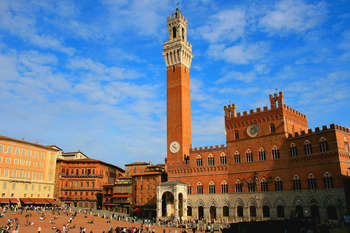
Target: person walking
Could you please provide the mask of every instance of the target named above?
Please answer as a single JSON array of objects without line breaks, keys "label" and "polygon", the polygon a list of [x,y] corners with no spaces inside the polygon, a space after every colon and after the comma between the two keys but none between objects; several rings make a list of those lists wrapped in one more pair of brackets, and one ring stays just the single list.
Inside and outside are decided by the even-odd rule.
[{"label": "person walking", "polygon": [[38,233],[41,233],[41,226],[39,226],[37,230]]}]

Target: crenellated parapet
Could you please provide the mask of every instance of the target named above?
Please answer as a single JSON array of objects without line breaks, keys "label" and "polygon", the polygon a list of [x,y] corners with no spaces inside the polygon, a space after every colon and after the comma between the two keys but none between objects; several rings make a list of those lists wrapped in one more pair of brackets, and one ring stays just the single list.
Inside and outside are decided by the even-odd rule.
[{"label": "crenellated parapet", "polygon": [[308,136],[317,134],[326,132],[330,130],[339,130],[346,133],[350,133],[350,129],[347,128],[336,124],[330,124],[329,127],[327,125],[323,125],[322,127],[323,128],[317,127],[314,129],[309,128],[307,131],[303,130],[299,132],[295,132],[294,134],[288,134],[288,138],[291,139],[303,136]]},{"label": "crenellated parapet", "polygon": [[190,149],[190,153],[198,153],[212,151],[217,151],[226,149],[226,146],[223,144],[219,145],[210,146],[200,147],[195,147]]},{"label": "crenellated parapet", "polygon": [[305,119],[307,119],[306,115],[303,114],[296,110],[291,107],[284,104],[283,106],[283,110],[287,113],[292,114],[298,117]]}]

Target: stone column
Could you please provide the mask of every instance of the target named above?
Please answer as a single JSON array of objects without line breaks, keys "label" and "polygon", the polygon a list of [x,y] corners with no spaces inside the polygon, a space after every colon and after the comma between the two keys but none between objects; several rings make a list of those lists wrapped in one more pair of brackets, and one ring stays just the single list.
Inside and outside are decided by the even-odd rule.
[{"label": "stone column", "polygon": [[157,219],[161,218],[162,216],[162,212],[161,214],[162,208],[162,200],[161,193],[159,185],[157,188]]},{"label": "stone column", "polygon": [[179,211],[178,208],[178,195],[176,190],[175,189],[173,195],[174,193],[174,215],[175,219],[178,219],[179,218],[178,211]]},{"label": "stone column", "polygon": [[216,219],[222,222],[223,218],[223,207],[216,207]]},{"label": "stone column", "polygon": [[204,210],[204,212],[203,210],[204,214],[203,218],[207,220],[209,223],[210,219],[210,207],[203,206]]}]

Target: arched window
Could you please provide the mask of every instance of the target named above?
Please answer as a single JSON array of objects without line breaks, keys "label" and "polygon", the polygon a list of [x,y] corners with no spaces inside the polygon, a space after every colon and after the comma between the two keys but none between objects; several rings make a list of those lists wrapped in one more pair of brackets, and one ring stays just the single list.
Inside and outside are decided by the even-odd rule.
[{"label": "arched window", "polygon": [[203,194],[203,186],[201,182],[198,182],[197,185],[197,194]]},{"label": "arched window", "polygon": [[234,159],[236,164],[237,162],[237,164],[242,162],[241,161],[241,160],[239,151],[235,151]]},{"label": "arched window", "polygon": [[255,192],[255,184],[251,178],[248,183],[248,191],[251,192]]},{"label": "arched window", "polygon": [[228,217],[229,215],[229,207],[227,206],[223,206],[223,215],[224,217]]},{"label": "arched window", "polygon": [[274,144],[272,151],[273,159],[276,160],[280,159],[280,152],[277,146],[275,145]]},{"label": "arched window", "polygon": [[212,154],[209,154],[208,159],[208,165],[210,166],[214,166],[215,165],[214,158]]},{"label": "arched window", "polygon": [[79,169],[76,169],[76,175],[79,175]]},{"label": "arched window", "polygon": [[298,155],[298,151],[296,145],[293,143],[291,143],[290,148],[290,156],[292,157],[296,157]]},{"label": "arched window", "polygon": [[226,162],[226,157],[225,153],[222,152],[220,156],[220,161],[222,165],[226,165],[227,161]]},{"label": "arched window", "polygon": [[184,41],[185,37],[185,31],[183,27],[182,29],[182,38]]},{"label": "arched window", "polygon": [[308,188],[311,190],[316,190],[317,188],[317,182],[313,174],[311,172],[308,176]]},{"label": "arched window", "polygon": [[256,207],[254,206],[250,206],[250,217],[256,217]]},{"label": "arched window", "polygon": [[327,172],[325,172],[323,178],[324,185],[325,189],[329,189],[334,188],[332,176]]},{"label": "arched window", "polygon": [[176,37],[176,27],[173,27],[173,39],[177,38]]},{"label": "arched window", "polygon": [[278,205],[277,208],[277,217],[282,218],[284,217],[284,207],[282,205]]},{"label": "arched window", "polygon": [[196,163],[197,167],[201,167],[202,165],[202,159],[200,155],[198,155],[196,161]]},{"label": "arched window", "polygon": [[304,143],[304,151],[305,155],[309,155],[312,154],[312,146],[310,142],[311,141],[306,140]]},{"label": "arched window", "polygon": [[296,191],[300,191],[301,189],[301,181],[298,175],[294,175],[293,178],[293,190]]},{"label": "arched window", "polygon": [[235,187],[236,187],[236,192],[242,192],[242,184],[240,180],[238,179],[237,179]]},{"label": "arched window", "polygon": [[253,155],[251,150],[249,148],[246,152],[246,158],[247,162],[253,162]]},{"label": "arched window", "polygon": [[192,207],[191,206],[187,206],[187,216],[192,216]]},{"label": "arched window", "polygon": [[215,183],[212,181],[210,181],[209,186],[209,193],[214,194],[215,192]]},{"label": "arched window", "polygon": [[258,154],[260,162],[261,161],[267,160],[266,159],[266,155],[265,151],[263,147],[260,147]]},{"label": "arched window", "polygon": [[270,217],[270,210],[269,206],[264,205],[263,208],[263,217],[265,218]]},{"label": "arched window", "polygon": [[243,206],[239,206],[241,205],[237,206],[237,216],[239,217],[243,217]]},{"label": "arched window", "polygon": [[350,152],[350,150],[347,138],[345,136],[344,139],[344,148],[345,152]]},{"label": "arched window", "polygon": [[228,185],[226,181],[224,180],[221,184],[221,193],[228,193]]},{"label": "arched window", "polygon": [[275,184],[275,191],[283,191],[283,183],[280,178],[281,177],[276,177],[274,182]]},{"label": "arched window", "polygon": [[323,137],[321,137],[320,140],[320,152],[327,152],[329,150],[328,145],[328,144],[327,140]]},{"label": "arched window", "polygon": [[262,178],[261,183],[261,191],[264,192],[268,192],[268,183],[267,183],[265,178]]},{"label": "arched window", "polygon": [[276,129],[274,124],[271,124],[270,127],[271,133],[275,133]]},{"label": "arched window", "polygon": [[187,194],[192,194],[192,189],[191,185],[188,185],[187,188]]}]

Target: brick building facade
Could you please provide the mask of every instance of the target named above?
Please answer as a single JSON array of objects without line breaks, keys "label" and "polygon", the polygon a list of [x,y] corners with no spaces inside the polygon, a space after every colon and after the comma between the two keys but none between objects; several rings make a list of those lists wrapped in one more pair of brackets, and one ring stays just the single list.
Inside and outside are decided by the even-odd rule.
[{"label": "brick building facade", "polygon": [[173,194],[171,187],[159,186],[157,199],[158,217],[166,217],[184,218],[188,216],[192,218],[219,219],[232,222],[242,221],[278,219],[297,217],[312,217],[317,220],[340,219],[349,208],[349,202],[346,202],[349,190],[348,186],[350,163],[349,143],[350,137],[349,129],[334,124],[313,130],[308,129],[307,116],[284,104],[283,93],[269,95],[270,106],[237,113],[235,104],[224,107],[224,113],[226,136],[226,145],[195,148],[191,148],[191,129],[189,71],[192,57],[192,47],[187,41],[187,21],[178,9],[175,14],[168,18],[169,41],[164,43],[164,56],[167,67],[167,139],[168,147],[166,164],[169,181],[176,181],[187,184],[187,203],[180,199],[181,193]]},{"label": "brick building facade", "polygon": [[[118,178],[124,174],[124,170],[114,165],[102,161],[89,158],[80,152],[74,152],[70,153],[63,153],[61,158],[57,159],[57,170],[58,178],[56,184],[58,197],[61,202],[68,206],[97,209],[102,209],[103,202],[102,197],[103,186],[109,184],[114,184]],[[65,157],[69,157],[66,160]]]}]

